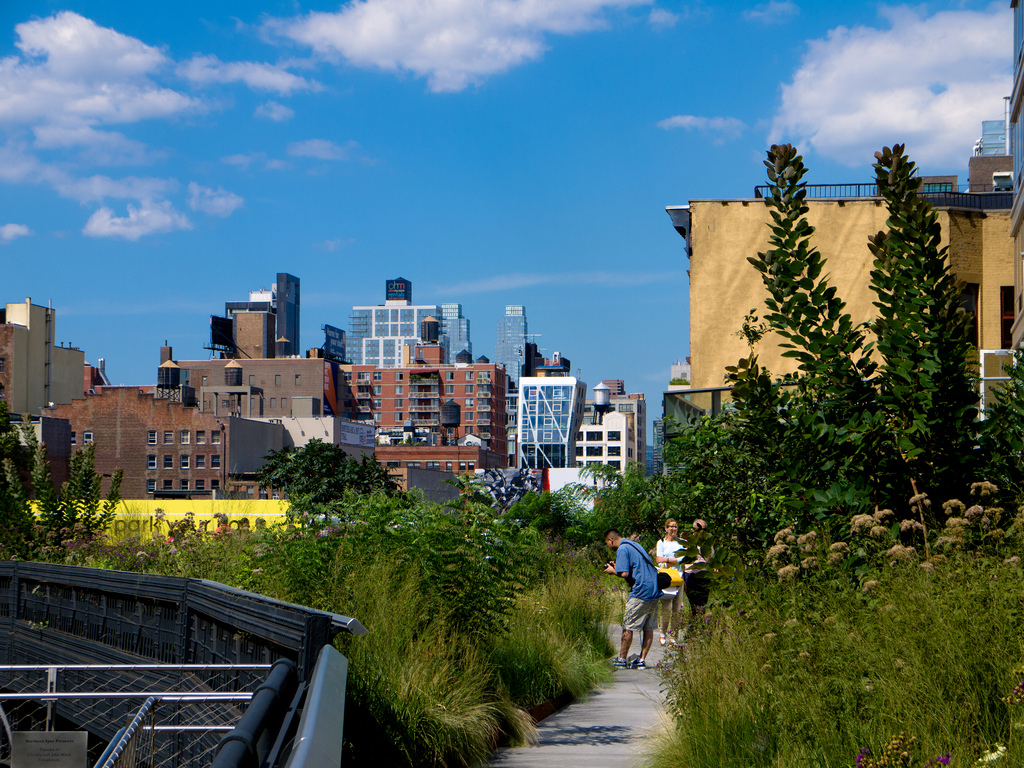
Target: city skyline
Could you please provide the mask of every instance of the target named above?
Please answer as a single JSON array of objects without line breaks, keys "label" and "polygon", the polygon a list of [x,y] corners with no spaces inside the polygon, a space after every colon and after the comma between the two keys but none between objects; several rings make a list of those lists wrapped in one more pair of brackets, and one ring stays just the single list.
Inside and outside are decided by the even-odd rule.
[{"label": "city skyline", "polygon": [[473,355],[493,358],[498,321],[507,304],[525,305],[542,354],[563,353],[590,388],[604,378],[624,378],[628,389],[646,394],[654,417],[674,361],[689,355],[687,259],[664,208],[694,198],[745,197],[763,180],[762,153],[771,141],[792,141],[803,149],[814,183],[866,181],[874,149],[900,140],[925,173],[965,173],[983,119],[1000,118],[1010,87],[1012,25],[1008,2],[936,2],[911,6],[872,6],[856,3],[693,3],[602,0],[532,5],[512,0],[431,4],[409,0],[293,3],[185,2],[144,11],[122,0],[12,1],[0,8],[0,257],[6,275],[3,302],[54,303],[58,341],[76,345],[93,364],[103,357],[113,384],[152,384],[165,339],[182,359],[204,358],[209,316],[285,271],[303,280],[302,347],[318,347],[324,323],[348,330],[351,307],[383,303],[381,283],[396,274],[416,283],[416,303],[459,303],[473,324]]}]

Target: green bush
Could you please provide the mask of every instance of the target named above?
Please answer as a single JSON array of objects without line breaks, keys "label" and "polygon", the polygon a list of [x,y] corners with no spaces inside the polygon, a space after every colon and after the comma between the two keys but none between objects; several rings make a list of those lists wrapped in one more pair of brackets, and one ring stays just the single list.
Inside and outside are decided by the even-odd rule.
[{"label": "green bush", "polygon": [[840,579],[781,581],[747,575],[732,588],[731,607],[714,609],[691,635],[688,651],[668,658],[664,671],[669,704],[677,725],[656,743],[651,766],[850,766],[864,748],[877,755],[899,733],[917,739],[909,751],[918,763],[950,752],[953,766],[967,766],[1000,744],[1008,747],[1007,764],[1018,765],[1024,761],[1024,745],[1011,737],[1024,718],[1020,705],[1006,701],[1020,680],[1024,646],[1019,626],[1024,605],[1024,575],[1015,564],[969,556],[939,567],[889,566],[858,591]]}]

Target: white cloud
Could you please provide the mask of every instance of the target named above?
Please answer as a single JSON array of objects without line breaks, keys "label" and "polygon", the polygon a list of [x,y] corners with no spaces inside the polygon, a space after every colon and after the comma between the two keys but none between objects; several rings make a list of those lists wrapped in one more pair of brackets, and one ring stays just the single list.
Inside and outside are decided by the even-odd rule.
[{"label": "white cloud", "polygon": [[178,66],[178,74],[199,85],[219,83],[243,82],[253,90],[270,91],[283,95],[288,95],[294,91],[319,90],[323,87],[318,83],[295,75],[280,66],[255,62],[221,62],[215,55],[197,55]]},{"label": "white cloud", "polygon": [[221,217],[227,217],[244,204],[243,198],[220,187],[216,190],[203,186],[191,181],[188,187],[189,195],[188,201],[190,209]]},{"label": "white cloud", "polygon": [[719,144],[739,137],[746,128],[745,124],[739,119],[731,117],[706,117],[691,115],[677,115],[662,120],[657,123],[657,127],[667,130],[677,129],[694,130],[712,137],[715,144]]},{"label": "white cloud", "polygon": [[169,63],[162,52],[136,39],[97,25],[92,21],[72,12],[65,11],[48,18],[19,24],[14,28],[19,38],[15,45],[24,53],[24,59],[12,56],[0,60],[0,123],[48,124],[69,127],[107,123],[129,123],[145,119],[164,117],[199,108],[201,103],[191,97],[157,85],[150,77]]},{"label": "white cloud", "polygon": [[6,245],[19,237],[29,236],[34,234],[28,226],[21,224],[8,223],[0,226],[0,244]]},{"label": "white cloud", "polygon": [[348,142],[344,147],[326,139],[312,139],[304,141],[290,143],[287,148],[288,155],[299,157],[310,157],[325,160],[349,160],[352,150],[358,149],[358,144],[353,141]]},{"label": "white cloud", "polygon": [[127,204],[127,217],[117,217],[111,209],[105,206],[97,210],[89,219],[82,231],[84,235],[92,237],[114,237],[134,241],[145,235],[171,232],[175,230],[192,230],[192,224],[186,216],[177,212],[168,201],[143,201],[139,207]]},{"label": "white cloud", "polygon": [[680,19],[679,15],[660,8],[653,8],[648,17],[648,23],[653,27],[657,29],[663,29],[673,27]]},{"label": "white cloud", "polygon": [[314,247],[325,250],[329,252],[336,252],[340,248],[344,248],[354,244],[355,240],[354,238],[338,238],[334,239],[329,239],[315,244]]},{"label": "white cloud", "polygon": [[1003,99],[1011,90],[1012,13],[997,3],[985,11],[943,11],[928,17],[909,7],[880,9],[889,29],[839,27],[830,31],[825,39],[813,40],[791,82],[783,86],[781,103],[772,123],[770,142],[789,141],[850,166],[868,163],[877,149],[895,143],[906,143],[910,156],[920,163],[935,166],[964,164],[979,133],[981,120],[1000,118],[1003,113]]},{"label": "white cloud", "polygon": [[799,14],[799,8],[795,3],[788,0],[773,0],[769,2],[760,4],[743,12],[743,19],[768,24],[782,23]]},{"label": "white cloud", "polygon": [[607,10],[650,4],[652,0],[560,0],[554,3],[537,0],[451,0],[428,2],[421,0],[351,0],[335,13],[312,12],[303,17],[269,22],[268,28],[310,48],[329,60],[346,60],[350,65],[393,71],[406,71],[428,79],[429,88],[434,92],[458,91],[526,62],[540,59],[547,46],[545,37],[552,34],[567,35],[605,27]]},{"label": "white cloud", "polygon": [[286,106],[271,100],[258,106],[254,112],[254,116],[268,119],[275,122],[284,122],[291,119],[295,114],[294,110]]}]

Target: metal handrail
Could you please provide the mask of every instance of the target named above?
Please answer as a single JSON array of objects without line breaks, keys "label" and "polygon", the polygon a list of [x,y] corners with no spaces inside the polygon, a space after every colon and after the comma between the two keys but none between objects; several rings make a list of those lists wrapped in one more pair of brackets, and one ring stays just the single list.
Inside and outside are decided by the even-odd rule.
[{"label": "metal handrail", "polygon": [[[143,721],[148,714],[151,721],[157,697],[148,697],[128,725],[117,739],[109,745],[103,756],[97,764],[96,768],[112,768],[118,764],[122,755],[129,755],[131,761],[129,765],[135,766],[135,743],[137,739],[137,734],[141,729]],[[150,730],[150,755],[152,752],[152,730]]]}]

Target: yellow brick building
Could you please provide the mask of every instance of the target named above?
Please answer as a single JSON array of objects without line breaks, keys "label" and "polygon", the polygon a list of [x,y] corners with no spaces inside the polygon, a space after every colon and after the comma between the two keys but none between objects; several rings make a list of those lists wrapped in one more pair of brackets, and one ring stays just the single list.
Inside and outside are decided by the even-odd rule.
[{"label": "yellow brick building", "polygon": [[[677,230],[685,237],[690,261],[690,342],[691,388],[696,389],[724,386],[726,368],[749,354],[746,342],[739,334],[746,314],[753,308],[763,316],[766,293],[760,274],[746,259],[767,248],[771,206],[762,198],[721,200],[691,200],[689,205],[667,208]],[[976,342],[980,349],[1008,349],[1013,318],[1014,269],[1008,195],[944,192],[929,196],[938,209],[942,232],[942,244],[949,246],[948,257],[953,270],[965,285],[965,307],[976,315]],[[808,187],[808,220],[816,229],[812,241],[825,259],[829,282],[836,287],[855,323],[877,316],[869,280],[874,260],[867,246],[869,237],[886,228],[887,211],[881,198],[868,196],[824,196],[844,192],[844,187]],[[795,370],[794,361],[782,357],[778,337],[770,333],[755,347],[760,363],[777,375]]]}]

